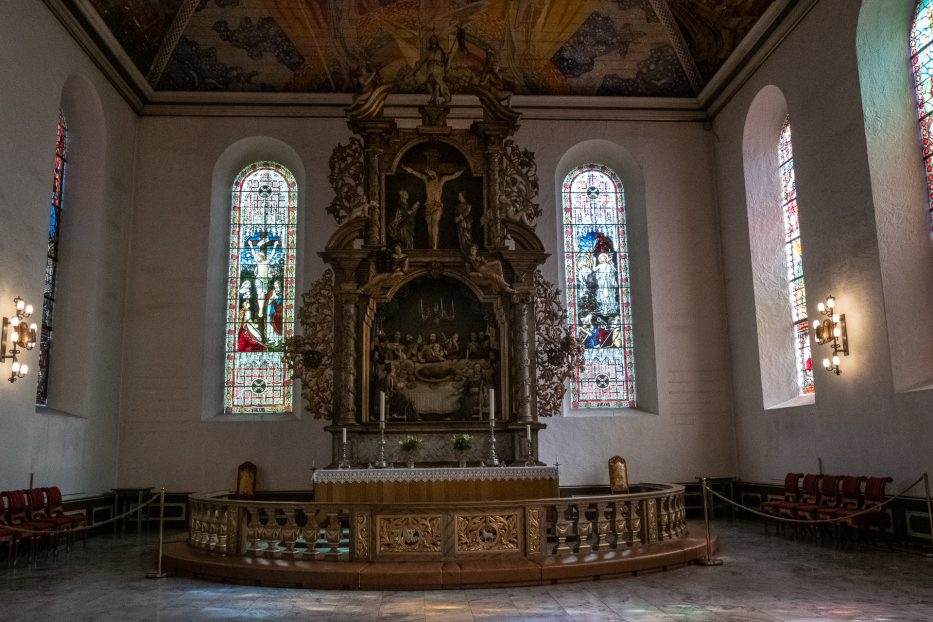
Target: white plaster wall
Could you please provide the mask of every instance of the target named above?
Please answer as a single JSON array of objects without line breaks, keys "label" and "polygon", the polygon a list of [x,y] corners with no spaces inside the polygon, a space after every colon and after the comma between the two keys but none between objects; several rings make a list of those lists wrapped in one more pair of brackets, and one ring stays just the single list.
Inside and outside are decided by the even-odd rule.
[{"label": "white plaster wall", "polygon": [[[348,138],[349,132],[343,120],[145,117],[140,120],[137,197],[126,309],[125,389],[121,408],[120,485],[165,485],[169,490],[190,491],[233,488],[236,466],[247,459],[258,465],[260,489],[308,489],[311,465],[323,466],[330,462],[330,435],[322,432],[323,423],[302,415],[269,421],[229,421],[220,416],[220,394],[209,385],[223,382],[221,343],[206,331],[213,330],[222,339],[226,289],[226,265],[214,255],[226,256],[224,243],[211,248],[211,227],[219,228],[222,241],[230,221],[212,217],[212,202],[229,205],[229,191],[237,172],[252,160],[275,159],[290,167],[299,183],[299,240],[297,287],[300,296],[325,268],[318,254],[336,227],[324,208],[334,198],[328,182],[331,147]],[[214,180],[215,171],[231,170],[228,181]],[[301,408],[300,391],[295,391],[295,406]]]},{"label": "white plaster wall", "polygon": [[[218,489],[232,487],[236,464],[249,459],[259,466],[262,489],[306,489],[312,460],[319,466],[329,462],[330,441],[320,422],[304,417],[277,422],[221,422],[203,419],[204,379],[217,375],[207,369],[223,361],[201,361],[200,349],[205,340],[205,284],[208,271],[212,171],[220,155],[243,138],[259,136],[286,144],[305,165],[301,205],[300,228],[303,232],[298,291],[304,291],[320,274],[324,265],[317,255],[336,226],[324,209],[333,196],[327,180],[331,149],[350,135],[344,120],[146,117],[140,123],[137,196],[127,310],[125,390],[120,445],[120,485],[165,485],[172,490]],[[562,483],[606,483],[606,460],[615,453],[626,456],[634,476],[644,480],[688,480],[700,474],[732,474],[735,469],[719,258],[710,134],[696,123],[525,122],[515,140],[535,152],[541,184],[540,202],[546,211],[537,228],[552,256],[546,266],[546,277],[558,283],[558,225],[553,180],[559,159],[578,142],[600,138],[627,148],[643,174],[647,238],[639,243],[650,245],[658,387],[658,415],[634,411],[607,416],[585,415],[550,419],[540,441],[543,460],[562,463]]]},{"label": "white plaster wall", "polygon": [[[94,494],[108,489],[115,481],[125,261],[130,214],[136,117],[42,3],[29,1],[4,14],[0,31],[0,207],[0,311],[9,316],[13,296],[20,295],[40,309],[45,270],[56,122],[61,105],[72,128],[66,177],[57,314],[61,337],[53,342],[49,408],[35,407],[35,373],[10,385],[4,376],[0,390],[0,489],[29,486],[31,474],[35,485],[59,485],[66,494]],[[25,354],[24,361],[35,370],[37,350]],[[8,361],[0,367],[3,376],[9,373]],[[40,322],[41,310],[32,317]]]},{"label": "white plaster wall", "polygon": [[930,235],[930,217],[928,212],[915,208],[928,202],[926,181],[923,167],[918,165],[921,149],[917,118],[917,104],[910,65],[905,46],[916,3],[911,0],[869,0],[863,4],[858,23],[857,44],[862,103],[865,113],[865,131],[879,244],[881,273],[895,390],[902,392],[933,389],[933,325],[925,313],[917,313],[917,309],[929,309],[933,304],[933,239]]},{"label": "white plaster wall", "polygon": [[[905,486],[933,466],[930,433],[933,393],[924,390],[901,396],[894,392],[891,367],[892,346],[889,342],[870,174],[856,55],[856,29],[860,3],[837,0],[819,2],[714,119],[727,309],[732,366],[739,477],[749,481],[780,482],[789,470],[815,471],[821,458],[825,472],[894,476],[893,491]],[[743,130],[752,101],[762,89],[772,84],[784,93],[792,123],[806,279],[810,317],[816,317],[816,303],[830,293],[835,294],[839,311],[846,314],[851,355],[843,358],[840,377],[818,368],[815,373],[815,404],[764,411],[755,327],[753,281],[742,155]],[[913,201],[908,208],[926,211],[926,206]],[[825,356],[823,346],[813,351],[816,360]],[[927,309],[915,309],[928,318]]]},{"label": "white plaster wall", "polygon": [[[608,482],[606,460],[616,454],[626,457],[634,481],[689,481],[698,476],[732,475],[736,469],[732,423],[731,388],[722,300],[723,293],[711,135],[700,123],[668,122],[567,122],[524,121],[515,140],[535,153],[541,184],[539,199],[545,210],[536,230],[551,255],[543,270],[549,281],[562,284],[562,254],[559,211],[559,183],[554,180],[564,155],[578,144],[597,139],[614,143],[625,153],[620,163],[630,158],[637,165],[643,182],[643,197],[626,195],[631,246],[646,246],[650,262],[650,318],[654,350],[654,369],[636,369],[636,376],[654,376],[656,395],[640,395],[638,401],[651,404],[656,413],[637,410],[592,413],[583,410],[547,420],[548,428],[540,437],[540,456],[546,463],[561,462],[561,484],[595,484]],[[645,267],[633,265],[633,278]]]}]

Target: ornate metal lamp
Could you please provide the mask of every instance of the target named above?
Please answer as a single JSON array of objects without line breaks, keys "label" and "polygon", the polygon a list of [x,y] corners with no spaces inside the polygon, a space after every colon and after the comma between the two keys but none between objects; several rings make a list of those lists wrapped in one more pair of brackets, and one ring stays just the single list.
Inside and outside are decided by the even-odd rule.
[{"label": "ornate metal lamp", "polygon": [[[12,383],[28,374],[28,366],[17,360],[18,355],[24,350],[32,350],[36,343],[37,326],[34,322],[28,325],[23,321],[33,314],[33,305],[25,303],[23,299],[18,296],[14,298],[15,312],[12,318],[2,317],[2,333],[0,333],[0,360],[12,359],[11,375],[8,380]],[[6,344],[9,338],[10,344]]]},{"label": "ornate metal lamp", "polygon": [[818,345],[830,344],[832,349],[832,358],[824,358],[822,362],[825,369],[839,375],[840,371],[840,353],[846,357],[849,353],[846,328],[845,314],[836,313],[834,296],[830,295],[825,302],[818,303],[818,310],[822,318],[813,321],[814,338]]}]

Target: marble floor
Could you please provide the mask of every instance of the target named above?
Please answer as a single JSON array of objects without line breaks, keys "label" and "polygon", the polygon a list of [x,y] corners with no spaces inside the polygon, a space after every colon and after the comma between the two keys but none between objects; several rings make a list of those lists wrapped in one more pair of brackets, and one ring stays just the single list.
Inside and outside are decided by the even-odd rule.
[{"label": "marble floor", "polygon": [[248,587],[217,584],[181,577],[153,580],[144,577],[155,565],[155,540],[153,536],[98,537],[89,539],[87,547],[35,565],[0,571],[0,621],[195,621],[199,620],[418,621],[514,621],[533,622],[620,620],[635,622],[707,621],[746,622],[855,620],[876,621],[933,621],[933,559],[885,550],[837,550],[764,533],[760,523],[723,520],[715,525],[720,534],[722,567],[693,566],[631,578],[539,587],[416,592],[359,592]]}]

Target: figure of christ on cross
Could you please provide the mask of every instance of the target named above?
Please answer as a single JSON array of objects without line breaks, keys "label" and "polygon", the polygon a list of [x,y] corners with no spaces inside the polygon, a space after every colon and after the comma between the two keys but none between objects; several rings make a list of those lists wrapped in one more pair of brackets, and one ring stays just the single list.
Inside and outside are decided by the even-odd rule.
[{"label": "figure of christ on cross", "polygon": [[428,168],[422,173],[403,164],[402,169],[418,178],[424,183],[426,195],[425,208],[425,217],[427,225],[430,248],[434,250],[438,249],[439,235],[439,227],[443,208],[442,199],[443,188],[445,183],[457,178],[464,172],[463,168],[451,174],[439,176],[436,170]]}]

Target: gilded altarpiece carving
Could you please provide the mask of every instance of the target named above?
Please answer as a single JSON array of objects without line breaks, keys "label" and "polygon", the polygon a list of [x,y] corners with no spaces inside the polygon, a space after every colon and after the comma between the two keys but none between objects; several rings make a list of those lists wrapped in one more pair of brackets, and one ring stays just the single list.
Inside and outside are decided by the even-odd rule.
[{"label": "gilded altarpiece carving", "polygon": [[533,228],[541,210],[537,203],[538,180],[533,154],[512,141],[520,117],[503,98],[477,85],[474,89],[484,113],[466,129],[446,124],[450,101],[442,99],[422,107],[422,125],[402,128],[381,111],[390,89],[385,85],[361,92],[346,113],[354,137],[334,148],[330,163],[334,197],[327,209],[339,225],[321,254],[330,271],[305,296],[299,319],[304,333],[287,342],[291,371],[302,380],[304,398],[313,416],[332,420],[334,465],[345,456],[352,465],[380,464],[393,460],[398,441],[411,434],[422,438],[422,463],[437,465],[464,459],[476,465],[489,454],[456,455],[449,441],[453,434],[471,434],[485,453],[490,428],[496,432],[499,456],[507,463],[535,459],[538,432],[546,426],[539,419],[559,412],[564,382],[575,359],[575,342],[567,336],[558,297],[537,269],[548,258]]}]

